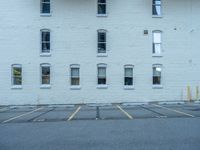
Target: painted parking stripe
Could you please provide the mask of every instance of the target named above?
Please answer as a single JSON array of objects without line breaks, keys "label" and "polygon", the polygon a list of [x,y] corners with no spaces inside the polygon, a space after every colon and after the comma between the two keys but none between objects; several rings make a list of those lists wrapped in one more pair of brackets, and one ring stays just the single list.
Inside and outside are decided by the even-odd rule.
[{"label": "painted parking stripe", "polygon": [[73,114],[69,117],[67,121],[71,121],[80,110],[81,108],[81,106],[79,106]]},{"label": "painted parking stripe", "polygon": [[37,109],[36,109],[30,112],[25,113],[15,117],[13,117],[9,119],[2,122],[3,123],[7,123],[11,121],[22,117],[33,113],[42,109],[45,109],[42,107]]},{"label": "painted parking stripe", "polygon": [[128,118],[132,120],[133,118],[130,114],[123,109],[121,109],[123,108],[118,105],[115,106],[124,113]]},{"label": "painted parking stripe", "polygon": [[191,117],[195,117],[196,116],[183,112],[178,110],[165,107],[160,105],[154,104],[151,105],[158,107],[171,111],[181,114],[187,116]]}]

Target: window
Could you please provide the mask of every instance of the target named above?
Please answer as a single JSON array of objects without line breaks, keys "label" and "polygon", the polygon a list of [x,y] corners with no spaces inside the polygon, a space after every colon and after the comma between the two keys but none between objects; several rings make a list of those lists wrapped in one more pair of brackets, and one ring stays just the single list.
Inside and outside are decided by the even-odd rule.
[{"label": "window", "polygon": [[106,0],[98,0],[98,14],[101,15],[105,15],[106,13]]},{"label": "window", "polygon": [[162,69],[162,65],[153,65],[153,85],[161,85],[161,80],[162,82],[161,77]]},{"label": "window", "polygon": [[152,5],[152,15],[157,16],[161,16],[161,0],[153,0]]},{"label": "window", "polygon": [[70,66],[71,72],[71,84],[72,86],[76,86],[80,85],[80,66],[78,65],[72,65]]},{"label": "window", "polygon": [[160,31],[153,31],[153,54],[157,55],[161,55],[162,52],[161,47],[162,47],[161,44],[162,46],[161,40],[162,32]]},{"label": "window", "polygon": [[12,85],[22,85],[22,66],[20,65],[15,64],[17,65],[12,65]]},{"label": "window", "polygon": [[41,30],[41,53],[50,53],[50,30],[46,29],[42,29],[44,30]]},{"label": "window", "polygon": [[125,65],[124,68],[124,85],[127,86],[133,86],[133,66],[131,65]]},{"label": "window", "polygon": [[99,86],[100,85],[106,85],[106,81],[107,83],[106,78],[106,64],[98,64],[97,68],[98,66],[98,78],[97,76],[98,80],[97,78],[98,82],[97,80]]},{"label": "window", "polygon": [[103,54],[104,53],[105,55],[106,51],[106,30],[98,30],[98,54]]},{"label": "window", "polygon": [[44,85],[50,85],[50,64],[41,64],[41,84]]},{"label": "window", "polygon": [[50,14],[50,10],[51,8],[50,4],[50,0],[41,0],[41,13],[44,14]]}]

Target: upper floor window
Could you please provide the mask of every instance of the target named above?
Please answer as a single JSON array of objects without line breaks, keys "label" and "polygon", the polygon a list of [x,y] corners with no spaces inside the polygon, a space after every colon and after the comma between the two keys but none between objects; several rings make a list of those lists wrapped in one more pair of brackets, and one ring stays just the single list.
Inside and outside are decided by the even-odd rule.
[{"label": "upper floor window", "polygon": [[50,14],[51,9],[50,0],[41,0],[41,14]]},{"label": "upper floor window", "polygon": [[98,10],[98,14],[101,15],[105,15],[106,13],[106,0],[98,0],[98,7],[97,5]]},{"label": "upper floor window", "polygon": [[50,85],[50,64],[42,64],[40,65],[41,69],[41,84],[44,85]]},{"label": "upper floor window", "polygon": [[97,79],[98,85],[106,85],[107,84],[106,75],[106,71],[107,65],[105,64],[98,64],[97,66],[98,72]]},{"label": "upper floor window", "polygon": [[14,64],[13,66],[12,64],[12,85],[22,85],[22,65],[18,64]]},{"label": "upper floor window", "polygon": [[50,53],[50,30],[46,29],[42,29],[44,30],[41,30],[41,53]]},{"label": "upper floor window", "polygon": [[105,53],[106,53],[106,30],[98,30],[97,34],[98,32],[98,54]]},{"label": "upper floor window", "polygon": [[133,66],[131,65],[125,65],[124,68],[124,85],[127,86],[133,86]]},{"label": "upper floor window", "polygon": [[153,46],[152,44],[153,48],[153,54],[156,55],[161,55],[162,51],[162,32],[160,31],[153,31]]},{"label": "upper floor window", "polygon": [[79,86],[80,84],[80,66],[78,65],[72,65],[70,66],[71,76],[71,86]]},{"label": "upper floor window", "polygon": [[153,0],[152,5],[152,15],[157,16],[161,16],[161,0]]},{"label": "upper floor window", "polygon": [[161,85],[162,83],[162,65],[158,64],[154,65],[153,66],[153,85]]}]

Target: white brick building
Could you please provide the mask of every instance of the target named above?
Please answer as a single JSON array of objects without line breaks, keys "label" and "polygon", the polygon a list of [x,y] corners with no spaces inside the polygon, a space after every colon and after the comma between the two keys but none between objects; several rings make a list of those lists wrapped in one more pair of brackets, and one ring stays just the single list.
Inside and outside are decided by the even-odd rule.
[{"label": "white brick building", "polygon": [[0,105],[15,104],[57,104],[92,103],[133,102],[162,101],[187,100],[187,86],[191,86],[191,95],[194,100],[197,96],[196,87],[200,85],[200,0],[103,0],[5,0],[0,0],[0,48],[1,52],[0,59]]}]

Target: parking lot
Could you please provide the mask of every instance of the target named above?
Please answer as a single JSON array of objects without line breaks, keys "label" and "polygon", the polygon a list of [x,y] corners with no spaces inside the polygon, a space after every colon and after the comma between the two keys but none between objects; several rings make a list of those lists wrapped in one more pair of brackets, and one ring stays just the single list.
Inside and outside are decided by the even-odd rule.
[{"label": "parking lot", "polygon": [[191,103],[187,102],[171,103],[162,103],[138,104],[134,103],[114,104],[103,104],[73,105],[20,106],[0,106],[0,150],[25,150],[29,149],[34,150],[80,150],[131,150],[135,149],[140,150],[193,150],[199,150],[200,144],[200,102],[195,102]]},{"label": "parking lot", "polygon": [[196,118],[200,117],[200,103],[163,103],[141,104],[126,103],[122,104],[102,104],[96,105],[98,104],[78,105],[63,105],[29,106],[5,106],[0,108],[0,124],[11,123],[37,122],[58,122],[63,121],[70,122],[68,121],[87,120],[131,120],[138,119],[157,118],[161,118],[165,119],[170,118]]}]

